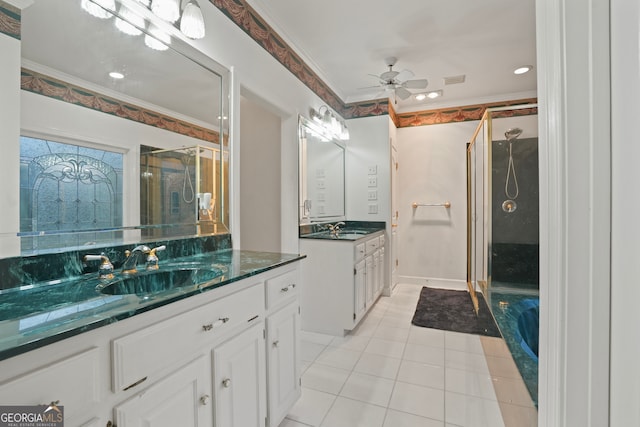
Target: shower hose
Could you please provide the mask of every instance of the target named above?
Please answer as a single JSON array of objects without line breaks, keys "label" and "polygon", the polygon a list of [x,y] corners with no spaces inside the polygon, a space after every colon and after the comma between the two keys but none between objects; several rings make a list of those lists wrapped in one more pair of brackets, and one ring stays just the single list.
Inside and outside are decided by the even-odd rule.
[{"label": "shower hose", "polygon": [[[507,174],[505,184],[505,195],[510,199],[514,200],[518,197],[519,191],[518,183],[517,181],[516,172],[513,160],[512,151],[512,144],[513,143],[509,142],[509,157]],[[515,194],[512,195],[509,190],[511,177],[513,177],[513,181],[515,188]]]}]

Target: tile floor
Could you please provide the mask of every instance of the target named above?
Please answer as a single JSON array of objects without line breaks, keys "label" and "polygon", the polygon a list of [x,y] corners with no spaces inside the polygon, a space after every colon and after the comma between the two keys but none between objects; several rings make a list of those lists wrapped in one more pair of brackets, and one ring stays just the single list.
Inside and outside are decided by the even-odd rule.
[{"label": "tile floor", "polygon": [[307,332],[302,333],[302,396],[279,427],[530,427],[537,426],[537,412],[503,339],[415,327],[411,323],[421,286],[400,284],[391,297],[381,297],[355,331],[343,338]]}]

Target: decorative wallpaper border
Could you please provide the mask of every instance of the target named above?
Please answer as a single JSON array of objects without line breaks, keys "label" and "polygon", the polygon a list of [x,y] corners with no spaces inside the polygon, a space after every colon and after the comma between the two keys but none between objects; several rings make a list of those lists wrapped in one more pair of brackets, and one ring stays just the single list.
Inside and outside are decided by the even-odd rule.
[{"label": "decorative wallpaper border", "polygon": [[[231,20],[325,102],[345,119],[357,118],[389,114],[397,128],[403,127],[418,126],[476,120],[480,120],[486,108],[536,102],[535,98],[433,110],[396,114],[388,99],[381,99],[345,104],[295,52],[255,10],[244,0],[211,0],[209,1]],[[529,109],[516,111],[495,113],[494,117],[513,115],[528,115],[537,113],[537,109]]]},{"label": "decorative wallpaper border", "polygon": [[18,9],[0,0],[0,33],[8,35],[16,39],[20,40],[21,36],[21,11]]},{"label": "decorative wallpaper border", "polygon": [[116,99],[46,75],[22,68],[21,73],[21,89],[59,100],[151,126],[167,130],[176,133],[214,143],[219,143],[219,132],[199,126],[125,102]]},{"label": "decorative wallpaper border", "polygon": [[[396,119],[392,118],[397,128],[449,123],[480,120],[487,108],[505,107],[514,105],[531,104],[537,102],[537,98],[529,98],[525,99],[481,104],[458,107],[429,110],[394,114]],[[492,113],[492,118],[499,118],[532,115],[537,114],[537,107],[523,109],[500,111]]]}]

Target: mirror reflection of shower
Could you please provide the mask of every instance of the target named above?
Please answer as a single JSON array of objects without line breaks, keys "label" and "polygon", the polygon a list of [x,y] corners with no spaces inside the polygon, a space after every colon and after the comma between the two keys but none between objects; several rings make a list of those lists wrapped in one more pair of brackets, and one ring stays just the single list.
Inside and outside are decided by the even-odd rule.
[{"label": "mirror reflection of shower", "polygon": [[[524,132],[519,128],[510,128],[505,133],[505,137],[509,145],[509,155],[507,173],[505,181],[505,195],[507,199],[502,204],[502,209],[504,212],[511,213],[517,209],[517,204],[515,200],[519,194],[519,187],[518,185],[516,171],[513,159],[512,150],[512,143]],[[513,192],[510,191],[511,181],[513,181]]]}]

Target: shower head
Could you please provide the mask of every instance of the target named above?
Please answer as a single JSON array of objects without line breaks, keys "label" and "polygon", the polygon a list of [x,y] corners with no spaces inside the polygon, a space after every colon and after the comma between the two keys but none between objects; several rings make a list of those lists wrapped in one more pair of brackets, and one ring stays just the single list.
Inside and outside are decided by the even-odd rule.
[{"label": "shower head", "polygon": [[514,140],[519,137],[522,133],[522,129],[518,128],[510,128],[505,132],[505,136],[506,140],[510,142]]}]

